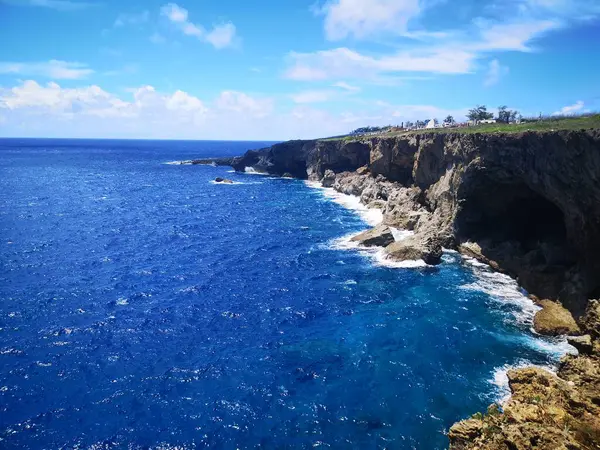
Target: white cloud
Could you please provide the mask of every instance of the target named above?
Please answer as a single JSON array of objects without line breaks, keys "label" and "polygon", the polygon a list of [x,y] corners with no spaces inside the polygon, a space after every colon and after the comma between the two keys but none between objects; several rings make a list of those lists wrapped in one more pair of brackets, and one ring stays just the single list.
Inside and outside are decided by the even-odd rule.
[{"label": "white cloud", "polygon": [[273,100],[269,98],[258,98],[252,97],[244,93],[235,91],[223,91],[214,103],[219,110],[246,114],[260,118],[265,117],[273,111],[274,105]]},{"label": "white cloud", "polygon": [[540,37],[553,30],[561,28],[563,24],[556,20],[522,20],[513,22],[493,24],[483,20],[476,21],[481,34],[480,39],[469,46],[476,51],[515,51],[528,52],[532,50],[529,45],[531,41]]},{"label": "white cloud", "polygon": [[171,3],[164,5],[161,9],[161,14],[167,17],[170,21],[178,23],[183,23],[187,22],[188,16],[188,12],[186,9],[179,7],[177,4]]},{"label": "white cloud", "polygon": [[0,62],[0,74],[10,74],[30,76],[41,76],[54,79],[83,79],[95,72],[85,64],[74,62],[68,62],[56,60],[51,60],[46,62],[28,63],[4,62]]},{"label": "white cloud", "polygon": [[214,46],[215,48],[220,49],[228,47],[232,45],[234,41],[236,34],[236,27],[231,23],[226,23],[224,24],[215,26],[206,36],[206,40]]},{"label": "white cloud", "polygon": [[494,85],[498,83],[502,77],[506,76],[509,71],[508,67],[502,66],[496,58],[489,63],[488,70],[484,83],[484,86],[489,87]]},{"label": "white cloud", "polygon": [[0,115],[5,119],[1,133],[6,136],[165,138],[192,139],[270,139],[313,138],[341,134],[366,123],[389,123],[393,121],[392,109],[386,110],[387,116],[378,113],[357,115],[350,113],[336,114],[302,105],[286,110],[275,111],[275,103],[272,98],[252,95],[236,91],[224,91],[213,100],[206,102],[191,94],[180,90],[170,93],[161,92],[149,85],[134,88],[121,95],[108,92],[96,85],[67,88],[53,82],[42,85],[35,81],[29,80],[11,88],[0,88]]},{"label": "white cloud", "polygon": [[170,95],[157,92],[152,86],[144,86],[130,90],[133,100],[124,100],[115,95],[108,92],[96,85],[77,88],[64,88],[53,82],[48,83],[44,86],[32,80],[26,80],[22,85],[16,86],[11,89],[0,89],[0,108],[17,113],[24,113],[30,117],[34,117],[42,114],[49,119],[53,118],[72,119],[87,117],[132,119],[165,118],[187,122],[200,120],[207,112],[207,108],[201,100],[185,92],[179,90]]},{"label": "white cloud", "polygon": [[120,14],[115,21],[113,27],[123,27],[128,25],[132,26],[141,25],[148,22],[151,14],[147,10],[140,13],[134,13],[130,14],[124,13]]},{"label": "white cloud", "polygon": [[575,104],[566,106],[564,107],[560,110],[552,114],[555,115],[571,115],[584,112],[583,109],[585,105],[583,101],[577,101]]},{"label": "white cloud", "polygon": [[184,111],[193,111],[206,112],[207,110],[203,103],[196,97],[192,96],[184,91],[178,90],[171,96],[166,98],[166,106],[168,110],[175,111],[179,110]]},{"label": "white cloud", "polygon": [[343,89],[349,92],[360,92],[362,88],[355,86],[353,86],[345,82],[341,81],[337,82],[332,85],[333,87],[337,87],[341,89]]},{"label": "white cloud", "polygon": [[189,11],[181,7],[174,3],[165,4],[161,9],[161,15],[165,17],[176,26],[186,35],[198,38],[200,41],[209,43],[217,49],[222,49],[228,47],[234,46],[236,42],[236,26],[229,22],[213,26],[210,31],[206,30],[202,25],[195,24],[189,21]]},{"label": "white cloud", "polygon": [[399,34],[406,32],[409,21],[420,13],[422,9],[419,0],[330,0],[319,12],[325,15],[325,32],[328,39],[333,40],[340,40],[348,37],[363,38],[388,32]]},{"label": "white cloud", "polygon": [[527,52],[532,51],[531,43],[547,33],[563,26],[561,22],[554,20],[518,20],[502,23],[481,20],[476,21],[467,33],[447,33],[443,39],[433,39],[431,43],[405,46],[401,52],[369,55],[344,47],[310,53],[301,53],[291,52],[288,56],[288,67],[283,76],[295,80],[309,81],[345,78],[376,80],[387,79],[394,74],[416,72],[431,74],[460,74],[471,73],[477,68],[476,61],[492,52],[514,51]]},{"label": "white cloud", "polygon": [[290,68],[285,72],[285,77],[290,79],[308,81],[347,77],[358,78],[375,78],[383,74],[403,72],[423,72],[452,74],[469,72],[472,68],[475,54],[458,49],[451,50],[442,48],[409,52],[404,52],[376,57],[368,56],[346,48],[336,48],[336,49],[321,51],[313,53],[297,53],[293,52],[288,56],[292,63]]},{"label": "white cloud", "polygon": [[68,89],[61,88],[57,83],[51,82],[44,87],[32,80],[24,81],[21,86],[16,86],[9,90],[0,90],[0,107],[6,108],[11,110],[23,108],[46,108],[57,112],[60,111],[70,110],[75,106],[87,105],[91,107],[99,104],[111,98],[109,94],[96,85],[82,88]]}]

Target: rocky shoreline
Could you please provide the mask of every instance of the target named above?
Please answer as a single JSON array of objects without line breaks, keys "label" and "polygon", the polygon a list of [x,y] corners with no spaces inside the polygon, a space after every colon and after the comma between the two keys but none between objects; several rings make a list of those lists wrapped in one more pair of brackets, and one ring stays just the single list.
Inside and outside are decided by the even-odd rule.
[{"label": "rocky shoreline", "polygon": [[[487,413],[454,425],[449,433],[451,448],[511,449],[556,448],[575,449],[600,448],[600,356],[600,308],[598,302],[587,300],[600,297],[600,130],[582,130],[508,134],[421,134],[351,141],[291,141],[260,150],[253,150],[240,157],[191,161],[195,164],[231,165],[237,171],[253,171],[317,181],[342,193],[357,196],[367,207],[381,209],[383,220],[381,224],[352,238],[359,245],[384,247],[385,257],[395,261],[422,259],[425,263],[434,265],[440,262],[443,248],[455,249],[517,279],[541,307],[534,320],[535,331],[549,335],[567,334],[577,336],[569,340],[580,352],[579,356],[568,356],[562,361],[557,375],[536,368],[509,371],[509,381],[513,396],[501,409],[494,405]],[[394,240],[393,229],[410,230],[414,234],[402,240]]]}]

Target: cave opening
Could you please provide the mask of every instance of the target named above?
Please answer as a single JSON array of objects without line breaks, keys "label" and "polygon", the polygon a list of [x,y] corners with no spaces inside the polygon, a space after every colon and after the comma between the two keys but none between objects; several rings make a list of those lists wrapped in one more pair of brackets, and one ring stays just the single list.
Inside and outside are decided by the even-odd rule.
[{"label": "cave opening", "polygon": [[462,240],[471,240],[479,243],[485,256],[500,263],[508,271],[516,274],[537,291],[541,291],[545,295],[555,297],[559,295],[566,271],[576,263],[575,251],[569,241],[563,212],[551,201],[534,191],[521,181],[503,174],[495,178],[484,170],[472,175],[459,194],[459,207],[456,219],[456,235]]}]

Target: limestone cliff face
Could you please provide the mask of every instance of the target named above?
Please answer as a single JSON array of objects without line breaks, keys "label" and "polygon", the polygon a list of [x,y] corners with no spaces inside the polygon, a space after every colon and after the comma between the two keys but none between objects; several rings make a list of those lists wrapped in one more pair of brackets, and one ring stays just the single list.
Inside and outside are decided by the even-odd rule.
[{"label": "limestone cliff face", "polygon": [[329,171],[328,183],[339,190],[361,196],[363,203],[379,202],[387,225],[413,229],[422,242],[459,248],[518,278],[523,287],[541,297],[561,300],[577,316],[583,312],[587,299],[600,296],[600,130],[577,131],[535,132],[496,134],[427,133],[352,141],[292,141],[251,152],[230,162],[237,171],[252,166],[255,170],[280,175],[287,173],[299,178],[321,181],[328,170],[337,175],[334,182]]}]

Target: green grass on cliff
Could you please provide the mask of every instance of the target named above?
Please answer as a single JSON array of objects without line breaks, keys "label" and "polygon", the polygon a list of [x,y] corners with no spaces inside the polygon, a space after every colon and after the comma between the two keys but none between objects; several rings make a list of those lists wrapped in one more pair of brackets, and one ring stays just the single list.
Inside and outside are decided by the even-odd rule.
[{"label": "green grass on cliff", "polygon": [[525,122],[520,124],[488,124],[459,128],[440,128],[428,130],[420,130],[404,131],[392,133],[385,133],[369,136],[346,136],[324,139],[322,140],[357,140],[366,139],[374,137],[384,137],[406,135],[411,135],[425,133],[436,133],[440,134],[453,133],[467,134],[484,133],[515,133],[529,131],[537,131],[541,132],[563,130],[600,129],[600,114],[587,114],[589,115],[571,116],[556,116],[544,117],[541,119],[529,119]]}]

